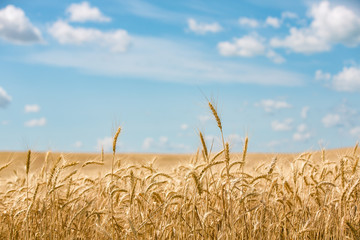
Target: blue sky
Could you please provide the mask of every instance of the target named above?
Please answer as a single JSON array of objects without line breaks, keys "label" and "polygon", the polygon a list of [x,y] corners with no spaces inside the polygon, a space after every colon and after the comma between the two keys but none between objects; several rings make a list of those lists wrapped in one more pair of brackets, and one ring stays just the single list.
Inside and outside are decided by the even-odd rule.
[{"label": "blue sky", "polygon": [[249,135],[249,150],[253,152],[298,152],[322,148],[334,148],[354,145],[360,138],[360,5],[358,1],[166,1],[119,0],[99,1],[44,1],[0,1],[0,150],[20,150],[94,152],[104,147],[107,152],[111,147],[111,137],[119,124],[123,127],[118,146],[119,152],[194,152],[199,146],[198,130],[203,131],[209,144],[214,143],[214,150],[219,146],[219,133],[207,105],[206,97],[215,101],[223,123],[225,135],[233,151],[241,151],[244,137]]}]

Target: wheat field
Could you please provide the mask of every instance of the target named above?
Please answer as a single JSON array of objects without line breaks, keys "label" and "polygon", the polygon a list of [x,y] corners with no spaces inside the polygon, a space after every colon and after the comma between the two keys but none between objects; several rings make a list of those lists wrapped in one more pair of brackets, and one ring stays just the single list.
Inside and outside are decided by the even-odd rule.
[{"label": "wheat field", "polygon": [[229,144],[223,136],[222,124],[215,108],[208,103],[216,121],[222,141],[222,151],[212,153],[204,140],[204,133],[199,133],[199,151],[192,155],[120,154],[115,153],[117,138],[121,136],[121,128],[114,134],[112,154],[79,154],[43,153],[0,153],[0,239],[360,239],[360,199],[359,156],[358,145],[350,149],[313,152],[307,152],[300,154],[247,154],[248,138],[246,138],[242,153],[232,153]]}]

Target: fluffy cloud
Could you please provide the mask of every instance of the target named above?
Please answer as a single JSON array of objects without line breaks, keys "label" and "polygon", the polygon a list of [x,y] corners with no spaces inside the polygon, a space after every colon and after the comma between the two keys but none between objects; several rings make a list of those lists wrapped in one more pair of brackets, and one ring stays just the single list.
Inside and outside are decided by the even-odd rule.
[{"label": "fluffy cloud", "polygon": [[187,130],[189,128],[188,124],[181,124],[180,128],[182,129],[180,130]]},{"label": "fluffy cloud", "polygon": [[36,104],[31,104],[33,105],[25,105],[24,109],[25,113],[33,113],[31,112],[35,113],[40,111],[40,106]]},{"label": "fluffy cloud", "polygon": [[360,126],[356,126],[358,127],[351,128],[349,133],[353,136],[360,139]]},{"label": "fluffy cloud", "polygon": [[241,18],[240,17],[238,21],[241,26],[244,26],[254,28],[258,27],[260,25],[258,21],[255,19],[244,17]]},{"label": "fluffy cloud", "polygon": [[300,114],[303,119],[306,119],[308,114],[309,108],[310,107],[307,106],[303,107]]},{"label": "fluffy cloud", "polygon": [[330,73],[326,73],[321,70],[317,70],[315,73],[315,79],[318,80],[322,81],[323,80],[327,81],[331,79],[331,75]]},{"label": "fluffy cloud", "polygon": [[183,144],[174,144],[169,141],[168,137],[164,136],[162,136],[158,139],[155,139],[151,137],[149,137],[145,138],[143,142],[142,149],[146,151],[151,151],[151,152],[172,150],[181,151],[189,150],[189,147]]},{"label": "fluffy cloud", "polygon": [[297,14],[292,12],[286,11],[284,13],[283,11],[281,15],[282,19],[294,19],[298,18]]},{"label": "fluffy cloud", "polygon": [[81,141],[77,141],[74,143],[74,147],[79,148],[80,148],[84,145],[83,144]]},{"label": "fluffy cloud", "polygon": [[297,127],[297,131],[293,134],[293,140],[296,141],[305,141],[311,138],[312,134],[307,130],[307,125],[305,124],[301,124]]},{"label": "fluffy cloud", "polygon": [[288,108],[289,108],[293,107],[288,103],[285,101],[280,101],[269,99],[265,99],[259,102],[260,103],[255,103],[255,106],[260,107],[262,107],[266,112],[271,113],[277,110]]},{"label": "fluffy cloud", "polygon": [[327,114],[322,118],[322,122],[324,126],[324,127],[328,128],[332,127],[336,127],[342,130],[342,131],[346,131],[355,127],[356,127],[359,122],[360,118],[360,113],[358,109],[353,107],[348,104],[346,100],[345,99],[342,103],[334,107],[333,111]]},{"label": "fluffy cloud", "polygon": [[[101,149],[104,149],[104,151],[111,151],[113,146],[113,138],[111,137],[105,137],[103,138],[97,139],[97,143],[96,148],[97,151],[101,151]],[[122,143],[117,142],[117,146],[118,145]]]},{"label": "fluffy cloud", "polygon": [[340,91],[349,92],[360,91],[360,68],[356,67],[344,67],[342,71],[333,77],[332,85],[335,90]]},{"label": "fluffy cloud", "polygon": [[218,48],[221,55],[226,56],[232,56],[251,57],[264,54],[266,49],[261,38],[255,35],[248,35],[241,38],[236,38],[231,42],[225,41],[227,42],[221,42],[218,44]]},{"label": "fluffy cloud", "polygon": [[243,17],[239,18],[238,23],[242,26],[248,27],[255,28],[262,26],[263,27],[270,26],[275,28],[279,28],[286,19],[295,19],[299,17],[294,13],[292,12],[282,12],[281,17],[282,18],[271,17],[273,16],[269,16],[264,20],[266,21],[261,21],[251,18]]},{"label": "fluffy cloud", "polygon": [[240,135],[233,133],[235,134],[231,134],[226,137],[226,138],[229,143],[231,147],[236,148],[242,147],[245,141],[244,142],[244,137],[243,139]]},{"label": "fluffy cloud", "polygon": [[324,126],[325,127],[327,128],[336,126],[340,124],[341,122],[341,118],[339,114],[328,114],[322,118],[322,122]]},{"label": "fluffy cloud", "polygon": [[142,148],[145,150],[150,150],[154,148],[165,148],[168,143],[168,138],[164,136],[161,136],[157,142],[154,138],[149,137],[145,138],[143,144]]},{"label": "fluffy cloud", "polygon": [[277,18],[269,16],[265,21],[265,23],[268,27],[269,26],[276,28],[279,28],[281,25],[281,20]]},{"label": "fluffy cloud", "polygon": [[265,56],[275,63],[281,63],[285,62],[285,59],[274,51],[268,48],[264,44],[264,40],[259,36],[255,34],[247,35],[240,38],[234,38],[232,42],[228,41],[218,43],[218,49],[220,54],[224,56],[233,56],[248,57],[252,57],[261,55]]},{"label": "fluffy cloud", "polygon": [[293,121],[293,119],[289,118],[282,121],[278,121],[276,120],[271,123],[271,126],[274,131],[288,131],[292,129],[291,125]]},{"label": "fluffy cloud", "polygon": [[349,67],[345,67],[338,73],[332,76],[330,73],[323,72],[322,70],[317,70],[315,73],[315,79],[318,80],[324,81],[326,86],[330,87],[337,91],[348,92],[359,92],[360,90],[360,67],[356,66],[353,66]]},{"label": "fluffy cloud", "polygon": [[202,35],[208,33],[216,33],[221,31],[222,29],[221,25],[216,22],[212,23],[200,23],[195,20],[191,18],[189,19],[188,20],[188,29],[193,32],[197,34],[201,34]]},{"label": "fluffy cloud", "polygon": [[62,44],[67,44],[80,45],[88,43],[89,44],[99,45],[105,47],[109,47],[111,51],[116,52],[122,52],[126,51],[130,43],[130,38],[126,30],[119,30],[108,32],[103,32],[97,29],[89,28],[73,27],[66,22],[61,20],[59,20],[49,27],[49,32],[56,40]]},{"label": "fluffy cloud", "polygon": [[311,134],[310,132],[306,132],[302,133],[297,132],[295,133],[294,133],[293,137],[294,141],[298,141],[302,142],[308,140],[310,137],[311,139]]},{"label": "fluffy cloud", "polygon": [[147,150],[152,149],[150,148],[154,145],[155,141],[153,138],[149,137],[148,137],[144,139],[142,147],[144,150]]},{"label": "fluffy cloud", "polygon": [[294,27],[290,29],[290,34],[283,39],[273,38],[270,43],[274,47],[282,47],[290,49],[295,52],[311,54],[309,53],[321,52],[330,50],[333,45],[338,44],[343,44],[347,46],[357,46],[360,42],[360,16],[353,11],[353,10],[341,5],[332,5],[327,1],[323,1],[313,5],[310,10],[309,15],[313,19],[310,25],[304,28],[296,28]]},{"label": "fluffy cloud", "polygon": [[275,63],[280,64],[285,62],[286,60],[280,55],[274,51],[273,50],[269,50],[268,52],[267,50],[266,57],[268,58]]},{"label": "fluffy cloud", "polygon": [[208,122],[211,118],[211,116],[207,115],[200,115],[197,117],[198,119],[201,123],[202,124],[204,124]]},{"label": "fluffy cloud", "polygon": [[19,44],[29,44],[38,43],[42,42],[42,38],[41,33],[36,27],[34,27],[26,16],[23,10],[12,5],[9,5],[4,8],[0,10],[0,38],[12,43]]},{"label": "fluffy cloud", "polygon": [[273,140],[267,143],[266,144],[267,147],[271,149],[273,149],[277,147],[278,147],[284,143],[284,141],[278,140]]},{"label": "fluffy cloud", "polygon": [[0,89],[0,108],[4,108],[8,106],[12,100],[12,97],[9,95],[8,94],[1,86]]},{"label": "fluffy cloud", "polygon": [[74,3],[69,6],[66,10],[66,13],[69,14],[69,20],[73,22],[84,22],[88,21],[103,22],[108,22],[112,20],[108,17],[104,16],[98,8],[90,6],[91,5],[87,2],[83,2],[79,3]]},{"label": "fluffy cloud", "polygon": [[46,125],[47,121],[46,118],[43,117],[38,119],[33,119],[26,122],[25,123],[24,125],[27,127],[33,127],[40,126],[38,127]]}]

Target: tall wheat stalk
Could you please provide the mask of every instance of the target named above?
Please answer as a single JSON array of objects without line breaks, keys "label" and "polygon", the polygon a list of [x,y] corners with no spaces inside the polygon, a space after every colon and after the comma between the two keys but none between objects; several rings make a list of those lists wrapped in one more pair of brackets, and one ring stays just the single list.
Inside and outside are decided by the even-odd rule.
[{"label": "tall wheat stalk", "polygon": [[115,239],[115,230],[114,225],[115,227],[114,211],[113,198],[112,193],[114,185],[113,181],[114,175],[114,165],[116,153],[116,149],[117,141],[119,135],[121,131],[121,127],[119,127],[116,132],[113,139],[113,148],[112,146],[113,153],[111,165],[111,179],[109,187],[110,203],[111,216],[112,234],[112,239]]},{"label": "tall wheat stalk", "polygon": [[[26,163],[26,182],[26,204],[28,210],[29,208],[29,174],[30,166],[31,154],[31,150],[28,150],[27,154]],[[29,239],[30,237],[29,224],[29,220],[30,219],[26,218],[26,238]]]}]

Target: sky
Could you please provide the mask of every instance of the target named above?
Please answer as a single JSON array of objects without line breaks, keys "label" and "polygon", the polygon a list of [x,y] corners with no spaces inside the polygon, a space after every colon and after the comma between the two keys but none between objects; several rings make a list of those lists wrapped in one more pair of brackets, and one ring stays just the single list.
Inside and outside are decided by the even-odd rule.
[{"label": "sky", "polygon": [[360,2],[356,0],[336,1],[282,1],[278,0],[206,1],[193,0],[173,1],[158,0],[58,1],[1,0],[0,5],[0,151],[23,151],[29,149],[37,151],[88,152],[111,151],[112,137],[118,126],[122,127],[118,145],[118,152],[193,153],[200,147],[199,131],[203,132],[207,142],[215,151],[221,147],[219,130],[207,104],[208,99],[214,102],[221,118],[225,137],[233,152],[241,152],[245,136],[249,136],[249,152],[298,152],[354,146],[360,137]]}]

